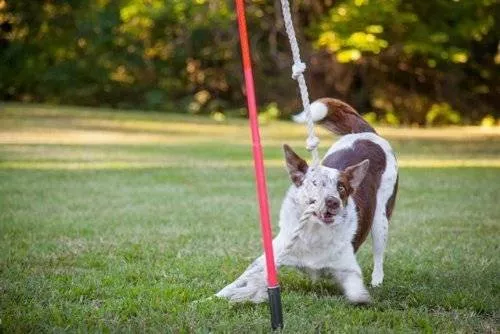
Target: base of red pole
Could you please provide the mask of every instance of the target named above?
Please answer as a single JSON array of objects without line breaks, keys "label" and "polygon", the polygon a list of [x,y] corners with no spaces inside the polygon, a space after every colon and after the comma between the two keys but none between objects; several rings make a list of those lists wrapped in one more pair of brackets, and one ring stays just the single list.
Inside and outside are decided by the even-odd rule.
[{"label": "base of red pole", "polygon": [[269,303],[271,316],[271,325],[273,330],[279,329],[283,329],[283,319],[281,299],[280,289],[279,285],[275,287],[268,288]]}]

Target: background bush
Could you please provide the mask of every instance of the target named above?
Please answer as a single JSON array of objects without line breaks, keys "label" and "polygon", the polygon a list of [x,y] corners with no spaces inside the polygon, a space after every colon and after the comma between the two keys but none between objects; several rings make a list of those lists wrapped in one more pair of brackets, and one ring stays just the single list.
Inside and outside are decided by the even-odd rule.
[{"label": "background bush", "polygon": [[[0,99],[82,105],[150,109],[180,112],[221,114],[244,104],[237,30],[232,0],[84,0],[56,1],[0,0]],[[333,96],[347,100],[364,113],[371,112],[371,119],[389,124],[409,124],[478,123],[485,117],[494,123],[500,112],[494,107],[500,96],[498,73],[500,61],[500,44],[499,3],[492,0],[438,0],[430,2],[413,0],[352,0],[336,1],[305,0],[291,2],[304,58],[308,64],[307,76],[312,97]],[[276,101],[282,117],[298,108],[296,85],[291,79],[291,56],[282,21],[279,0],[269,1],[247,1],[247,11],[260,105],[265,106]],[[242,114],[240,108],[233,113]]]}]

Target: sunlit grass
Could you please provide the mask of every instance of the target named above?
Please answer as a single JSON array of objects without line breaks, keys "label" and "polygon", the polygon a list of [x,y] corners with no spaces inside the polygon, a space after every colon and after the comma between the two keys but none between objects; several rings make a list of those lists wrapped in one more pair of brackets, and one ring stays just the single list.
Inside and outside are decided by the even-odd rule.
[{"label": "sunlit grass", "polygon": [[[189,159],[183,159],[183,160],[155,162],[117,161],[75,161],[61,162],[39,161],[0,161],[0,169],[24,169],[47,170],[77,170],[81,169],[85,170],[128,169],[142,169],[175,167],[210,168],[243,167],[249,167],[253,166],[253,161],[248,160],[234,161],[204,161]],[[486,168],[500,168],[500,159],[492,159],[484,160],[478,159],[462,160],[434,160],[430,159],[410,160],[403,159],[398,161],[400,168],[452,168],[463,167]],[[281,160],[266,160],[266,166],[271,167],[284,167],[284,162]]]},{"label": "sunlit grass", "polygon": [[[230,119],[224,122],[217,122],[206,117],[150,113],[129,112],[125,113],[85,110],[70,108],[66,110],[62,108],[36,107],[17,105],[6,105],[0,115],[0,143],[34,143],[38,137],[38,143],[79,143],[83,142],[109,144],[136,142],[145,144],[166,143],[177,143],[177,136],[191,141],[193,137],[203,140],[231,139],[232,143],[241,144],[249,142],[249,132],[246,122],[242,119]],[[500,127],[479,127],[467,126],[465,127],[431,128],[397,128],[381,127],[377,128],[380,134],[389,139],[396,140],[429,140],[470,141],[500,140]],[[261,126],[263,141],[270,145],[275,145],[277,141],[304,141],[305,133],[305,126],[288,122],[276,121]],[[332,134],[318,126],[317,131],[324,143],[330,143]]]},{"label": "sunlit grass", "polygon": [[[6,105],[0,115],[0,150],[1,168],[28,168],[27,166],[43,168],[50,166],[67,169],[86,168],[110,168],[114,166],[137,168],[144,167],[178,166],[187,163],[198,166],[209,162],[212,166],[251,165],[249,129],[245,120],[237,119],[221,123],[203,117],[131,112],[124,113],[76,108],[55,108],[43,106]],[[379,132],[392,142],[402,167],[496,167],[500,153],[500,128],[462,127],[452,127],[440,129],[378,128]],[[308,158],[304,149],[305,131],[304,126],[286,122],[272,122],[261,127],[263,145],[266,151],[266,163],[270,166],[281,166],[281,144],[288,143]],[[320,151],[325,152],[335,138],[324,129],[316,127],[321,139]]]}]

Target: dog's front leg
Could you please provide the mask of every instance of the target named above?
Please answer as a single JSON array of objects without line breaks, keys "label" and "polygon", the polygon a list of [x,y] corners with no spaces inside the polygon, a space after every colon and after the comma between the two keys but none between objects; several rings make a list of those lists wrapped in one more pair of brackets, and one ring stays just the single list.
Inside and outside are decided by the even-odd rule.
[{"label": "dog's front leg", "polygon": [[236,302],[250,301],[251,302],[257,303],[265,301],[267,297],[266,291],[266,277],[264,257],[260,256],[233,282],[225,287],[216,294],[217,297],[227,298],[231,301]]},{"label": "dog's front leg", "polygon": [[[215,296],[226,298],[234,302],[239,302],[248,301],[256,303],[267,301],[267,275],[265,259],[264,255],[261,255],[233,282],[218,292]],[[285,236],[281,233],[273,240],[274,255],[277,268],[284,264],[287,264],[287,257],[283,251],[286,244]]]},{"label": "dog's front leg", "polygon": [[331,272],[341,286],[347,299],[354,304],[365,304],[370,303],[371,299],[369,293],[364,284],[360,267],[356,260],[352,246],[349,244],[339,255],[338,260],[332,263]]}]

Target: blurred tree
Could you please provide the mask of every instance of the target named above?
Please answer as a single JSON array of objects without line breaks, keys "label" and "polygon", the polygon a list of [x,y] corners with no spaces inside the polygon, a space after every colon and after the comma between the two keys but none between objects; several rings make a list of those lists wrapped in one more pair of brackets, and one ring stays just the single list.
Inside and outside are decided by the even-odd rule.
[{"label": "blurred tree", "polygon": [[[382,112],[394,112],[406,123],[423,123],[434,102],[447,102],[460,111],[469,119],[477,119],[483,114],[497,112],[495,103],[500,95],[497,71],[500,63],[498,46],[500,40],[499,3],[495,1],[440,0],[429,2],[402,0],[373,1],[367,0],[347,0],[332,8],[308,30],[317,48],[325,50],[334,57],[333,63],[351,64],[354,74],[344,93],[363,96],[367,105],[377,108]],[[356,84],[356,77],[360,80],[361,84]]]},{"label": "blurred tree", "polygon": [[[0,0],[0,99],[128,108],[137,108],[197,113],[202,112],[219,112],[244,104],[238,41],[232,0],[79,0],[57,1]],[[500,62],[499,3],[493,0],[438,0],[431,2],[412,0],[304,0],[291,2],[304,59],[308,62],[308,76],[312,98],[326,95],[340,97],[355,105],[362,112],[374,111],[370,117],[391,124],[407,123],[432,124],[458,118],[433,116],[440,110],[439,115],[455,113],[465,122],[478,121],[486,114],[500,116],[496,107],[500,94],[498,71]],[[298,107],[295,83],[290,79],[291,57],[282,21],[279,1],[248,0],[247,10],[259,100],[264,106],[276,101],[281,109],[289,112]]]}]

